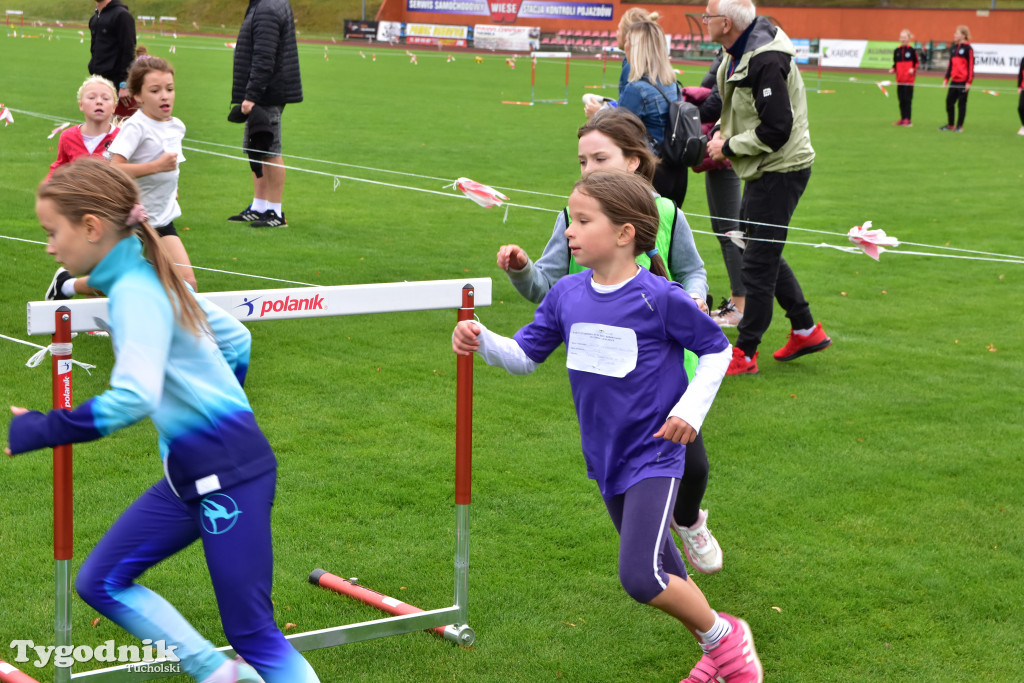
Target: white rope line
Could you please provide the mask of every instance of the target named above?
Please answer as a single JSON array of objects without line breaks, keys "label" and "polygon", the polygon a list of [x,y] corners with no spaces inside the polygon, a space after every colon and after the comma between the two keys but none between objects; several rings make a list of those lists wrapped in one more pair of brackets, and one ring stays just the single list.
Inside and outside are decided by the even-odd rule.
[{"label": "white rope line", "polygon": [[[877,86],[879,82],[889,80],[892,86],[903,85],[909,85],[915,88],[929,88],[946,89],[950,87],[941,84],[921,83],[903,84],[895,82],[895,74],[879,73],[877,79],[870,76],[862,78],[858,76],[852,76],[845,78],[824,78],[816,79],[822,82],[835,83],[851,83],[857,85],[864,85]],[[986,87],[972,84],[970,91],[977,90],[981,91],[988,90],[996,92],[1017,92],[1017,87]],[[976,72],[975,77],[995,76],[999,74],[980,74]],[[807,72],[802,72],[805,76]]]},{"label": "white rope line", "polygon": [[[70,355],[72,351],[72,344],[68,343],[60,344],[51,344],[47,346],[41,346],[27,341],[1,334],[0,339],[3,339],[39,349],[36,353],[33,354],[25,364],[28,368],[34,368],[39,366],[47,353],[58,355]],[[85,363],[72,359],[72,363],[81,367],[89,374],[91,369],[95,369],[95,365]]]}]

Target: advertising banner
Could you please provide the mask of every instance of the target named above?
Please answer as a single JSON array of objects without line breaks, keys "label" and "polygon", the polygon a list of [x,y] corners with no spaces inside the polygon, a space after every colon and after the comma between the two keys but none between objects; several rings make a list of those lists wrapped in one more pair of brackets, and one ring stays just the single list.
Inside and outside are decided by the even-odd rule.
[{"label": "advertising banner", "polygon": [[496,24],[513,24],[520,18],[527,19],[564,19],[605,21],[611,23],[614,13],[614,3],[570,2],[560,2],[556,0],[406,0],[408,12],[424,12],[487,16]]},{"label": "advertising banner", "polygon": [[504,50],[526,52],[539,50],[540,38],[540,27],[534,27],[499,25],[490,25],[476,24],[473,31],[473,41],[474,47],[494,50]]},{"label": "advertising banner", "polygon": [[822,39],[820,43],[821,63],[823,67],[836,67],[859,68],[867,46],[867,40],[850,40]]},{"label": "advertising banner", "polygon": [[463,47],[467,46],[468,26],[457,26],[428,24],[406,23],[405,28],[406,44],[445,45]]},{"label": "advertising banner", "polygon": [[344,35],[346,39],[361,39],[372,40],[376,37],[378,30],[378,21],[344,20]]},{"label": "advertising banner", "polygon": [[381,42],[387,42],[391,43],[399,41],[402,36],[402,26],[401,22],[386,21],[382,21],[378,23],[377,40]]},{"label": "advertising banner", "polygon": [[1018,44],[1002,44],[972,43],[975,57],[975,73],[996,74],[1004,74],[1017,75],[1021,60],[1024,55],[1024,45]]},{"label": "advertising banner", "polygon": [[860,66],[864,68],[881,69],[890,69],[893,65],[893,54],[895,50],[901,44],[897,41],[868,41]]},{"label": "advertising banner", "polygon": [[807,64],[811,61],[809,60],[810,50],[810,39],[799,39],[795,38],[790,40],[793,44],[796,51],[796,55],[795,59],[798,64]]}]

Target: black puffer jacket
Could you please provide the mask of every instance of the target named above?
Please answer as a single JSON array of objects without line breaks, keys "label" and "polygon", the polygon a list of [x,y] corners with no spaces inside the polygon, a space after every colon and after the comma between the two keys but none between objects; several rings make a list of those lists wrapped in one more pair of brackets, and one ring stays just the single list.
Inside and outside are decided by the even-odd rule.
[{"label": "black puffer jacket", "polygon": [[293,13],[288,0],[250,0],[236,43],[233,68],[232,103],[237,105],[245,99],[264,106],[301,102],[303,98]]},{"label": "black puffer jacket", "polygon": [[133,60],[136,41],[135,22],[127,7],[119,0],[112,0],[101,11],[97,10],[88,22],[91,35],[89,73],[103,76],[117,86],[126,79],[128,68]]}]

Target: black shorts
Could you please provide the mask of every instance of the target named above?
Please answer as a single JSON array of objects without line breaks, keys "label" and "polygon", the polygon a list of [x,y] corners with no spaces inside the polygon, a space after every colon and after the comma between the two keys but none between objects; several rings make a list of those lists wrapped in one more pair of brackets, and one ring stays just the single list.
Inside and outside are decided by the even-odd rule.
[{"label": "black shorts", "polygon": [[155,227],[154,229],[160,237],[174,236],[178,236],[174,223],[172,222],[166,225],[161,227]]}]

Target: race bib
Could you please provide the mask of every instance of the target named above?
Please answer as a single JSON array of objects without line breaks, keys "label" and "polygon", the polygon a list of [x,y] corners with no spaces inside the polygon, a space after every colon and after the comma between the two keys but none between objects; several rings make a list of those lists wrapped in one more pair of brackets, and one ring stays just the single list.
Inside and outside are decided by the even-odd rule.
[{"label": "race bib", "polygon": [[633,329],[590,323],[576,323],[571,326],[567,350],[567,369],[620,378],[624,377],[636,367],[638,351],[636,333]]}]

